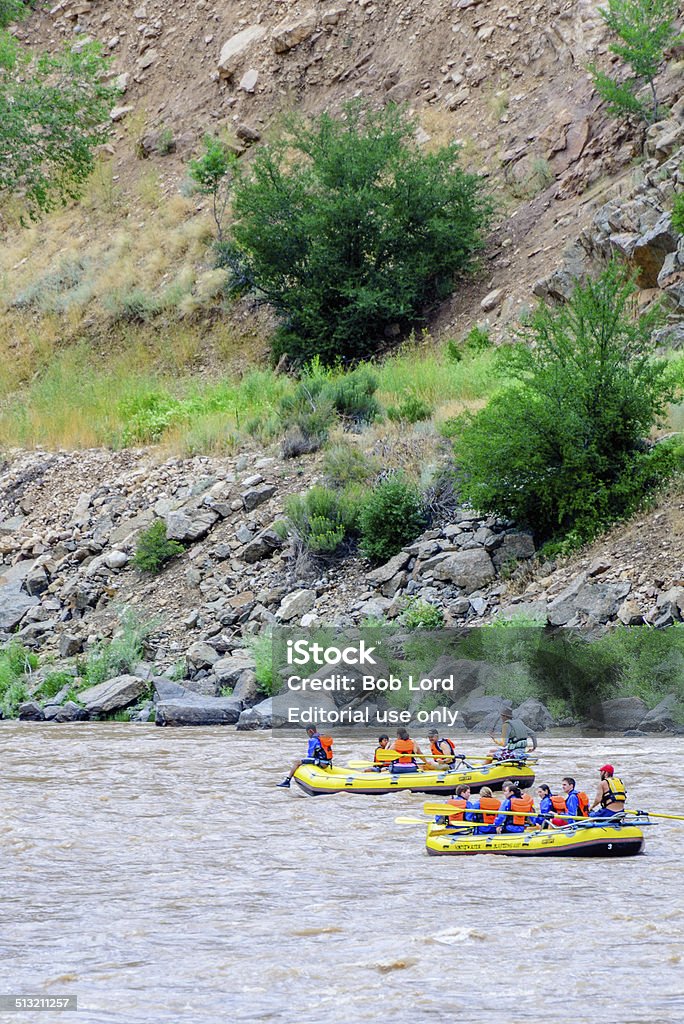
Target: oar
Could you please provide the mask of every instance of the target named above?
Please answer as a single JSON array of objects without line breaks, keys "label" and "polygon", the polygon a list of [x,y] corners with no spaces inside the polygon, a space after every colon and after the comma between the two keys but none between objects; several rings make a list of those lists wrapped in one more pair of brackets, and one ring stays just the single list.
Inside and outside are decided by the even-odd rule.
[{"label": "oar", "polygon": [[[458,808],[453,805],[433,803],[427,802],[423,804],[423,812],[428,815],[445,816],[451,816],[461,811],[465,813],[486,813],[498,815],[532,817],[539,817],[540,811],[521,812],[523,811],[489,811],[483,812],[476,808]],[[574,816],[559,814],[554,814],[553,817],[562,818],[566,820],[577,820],[581,821],[588,820],[583,816]]]},{"label": "oar", "polygon": [[[625,810],[623,813],[627,814],[644,815],[651,817],[656,817],[673,820],[684,821],[684,815],[677,815],[655,812],[647,811]],[[603,819],[608,821],[611,819]]]}]

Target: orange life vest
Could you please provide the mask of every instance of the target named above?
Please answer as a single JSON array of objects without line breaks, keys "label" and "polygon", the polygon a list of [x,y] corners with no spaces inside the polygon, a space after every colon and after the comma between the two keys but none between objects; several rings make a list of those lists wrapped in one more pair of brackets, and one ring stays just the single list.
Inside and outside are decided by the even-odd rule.
[{"label": "orange life vest", "polygon": [[565,814],[567,811],[567,807],[565,797],[561,795],[553,795],[550,797],[553,809],[557,814]]},{"label": "orange life vest", "polygon": [[[534,809],[534,803],[532,799],[528,794],[520,798],[515,797],[511,798],[511,810],[514,812],[532,812]],[[516,813],[511,820],[513,825],[519,826],[527,824],[529,820],[526,814],[520,813]]]},{"label": "orange life vest", "polygon": [[584,817],[588,817],[590,804],[589,798],[587,792],[582,791],[577,793],[579,814]]},{"label": "orange life vest", "polygon": [[500,808],[500,801],[492,797],[481,797],[479,799],[482,822],[483,824],[488,825],[493,824],[496,816],[495,812]]},{"label": "orange life vest", "polygon": [[[410,755],[415,753],[415,743],[411,740],[396,739],[393,745],[394,750],[403,755]],[[415,758],[408,756],[403,756],[397,759],[397,763],[402,764],[408,764],[415,763]]]},{"label": "orange life vest", "polygon": [[[441,738],[436,741],[431,740],[431,750],[434,757],[438,759],[441,758],[443,759],[448,757],[439,747],[437,743],[445,743],[449,746],[451,755],[455,754],[455,745],[449,738]],[[447,761],[447,765],[453,763],[453,758],[449,757]]]},{"label": "orange life vest", "polygon": [[447,803],[459,809],[455,814],[449,816],[449,823],[451,824],[465,820],[464,819],[464,813],[467,805],[467,801],[461,797],[454,797],[447,800]]},{"label": "orange life vest", "polygon": [[318,737],[320,745],[328,761],[333,761],[333,737],[320,735]]}]

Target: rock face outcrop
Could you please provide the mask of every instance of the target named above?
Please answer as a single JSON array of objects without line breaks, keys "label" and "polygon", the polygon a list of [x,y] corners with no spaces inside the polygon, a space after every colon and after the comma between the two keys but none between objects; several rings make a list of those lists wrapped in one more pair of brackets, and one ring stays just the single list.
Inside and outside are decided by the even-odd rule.
[{"label": "rock face outcrop", "polygon": [[266,29],[258,24],[246,28],[229,38],[222,46],[218,62],[218,71],[221,77],[230,78],[240,66],[249,52],[266,34]]}]

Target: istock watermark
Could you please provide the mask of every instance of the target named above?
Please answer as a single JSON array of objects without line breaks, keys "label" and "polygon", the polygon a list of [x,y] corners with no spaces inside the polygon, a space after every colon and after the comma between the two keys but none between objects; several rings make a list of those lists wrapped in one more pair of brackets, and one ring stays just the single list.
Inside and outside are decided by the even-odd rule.
[{"label": "istock watermark", "polygon": [[[403,627],[372,623],[357,627],[276,627],[272,635],[272,701],[263,714],[274,730],[300,730],[310,724],[320,729],[381,730],[401,726],[434,726],[441,732],[474,730],[485,735],[499,728],[502,706],[523,712],[528,725],[541,731],[558,726],[581,734],[624,733],[626,709],[631,713],[630,726],[639,729],[641,711],[645,718],[659,698],[654,689],[653,700],[643,700],[643,681],[637,667],[641,660],[652,675],[659,657],[658,679],[675,663],[671,655],[683,645],[677,630],[666,640],[660,631],[655,645],[651,630],[641,633],[613,631],[610,636],[582,635],[572,630],[553,630],[500,623],[485,627],[410,631]],[[640,678],[639,695],[629,696],[630,680]],[[671,689],[682,691],[681,679],[672,679]],[[629,709],[614,700],[630,698]]]}]

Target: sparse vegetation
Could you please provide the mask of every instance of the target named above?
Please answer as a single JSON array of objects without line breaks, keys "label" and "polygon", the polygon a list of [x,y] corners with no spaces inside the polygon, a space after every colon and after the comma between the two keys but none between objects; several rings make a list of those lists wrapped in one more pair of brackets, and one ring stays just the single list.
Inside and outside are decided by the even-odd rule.
[{"label": "sparse vegetation", "polygon": [[38,661],[37,657],[17,641],[12,641],[0,650],[0,708],[5,717],[15,717],[20,704],[28,699],[27,678],[38,666]]},{"label": "sparse vegetation", "polygon": [[680,192],[674,199],[672,213],[672,224],[675,230],[680,234],[684,234],[684,192]]},{"label": "sparse vegetation", "polygon": [[143,621],[130,609],[125,609],[120,616],[120,624],[111,641],[104,641],[94,646],[78,665],[83,687],[99,684],[117,675],[131,672],[143,658],[145,641],[155,628],[155,621]]},{"label": "sparse vegetation", "polygon": [[[666,51],[684,39],[675,27],[679,8],[678,0],[607,0],[607,6],[598,8],[602,18],[618,38],[619,42],[611,44],[610,49],[630,67],[634,77],[625,81],[600,71],[594,64],[590,68],[597,92],[607,104],[609,111],[616,116],[631,116],[653,123],[659,119],[660,113],[655,80],[664,63]],[[639,98],[639,88],[645,85],[650,90],[650,104]]]},{"label": "sparse vegetation", "polygon": [[212,214],[216,229],[216,235],[219,253],[224,239],[226,213],[230,197],[231,186],[236,164],[235,158],[224,141],[206,134],[203,141],[204,150],[200,157],[189,162],[189,175],[197,192],[210,197],[212,205]]},{"label": "sparse vegetation", "polygon": [[405,601],[405,606],[400,616],[401,624],[411,631],[418,630],[438,630],[443,628],[445,624],[444,614],[440,608],[428,602],[416,597],[410,597]]},{"label": "sparse vegetation", "polygon": [[425,401],[415,394],[409,393],[398,406],[390,406],[387,411],[388,418],[392,421],[398,423],[403,422],[411,424],[430,419],[433,413],[433,409]]},{"label": "sparse vegetation", "polygon": [[308,551],[315,555],[331,555],[337,552],[345,540],[356,532],[359,513],[359,505],[357,495],[351,490],[337,491],[321,486],[315,486],[303,495],[293,495],[286,501],[286,511],[291,529]]},{"label": "sparse vegetation", "polygon": [[350,484],[366,484],[379,472],[380,466],[378,460],[367,456],[363,452],[358,446],[346,441],[341,441],[334,444],[325,452],[323,464],[324,471],[329,482],[334,487],[343,488]]},{"label": "sparse vegetation", "polygon": [[159,572],[167,562],[183,552],[183,545],[176,541],[167,539],[166,525],[162,519],[157,519],[145,530],[141,531],[137,541],[135,554],[132,561],[134,566],[144,572],[155,574]]}]

